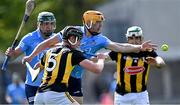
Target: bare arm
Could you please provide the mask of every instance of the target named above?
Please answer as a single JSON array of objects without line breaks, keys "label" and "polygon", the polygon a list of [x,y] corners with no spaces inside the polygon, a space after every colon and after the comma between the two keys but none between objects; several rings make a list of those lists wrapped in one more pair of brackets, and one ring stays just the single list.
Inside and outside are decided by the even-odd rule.
[{"label": "bare arm", "polygon": [[163,59],[161,58],[163,57],[158,56],[157,57],[153,58],[155,57],[147,57],[146,60],[147,63],[153,65],[157,67],[161,67],[165,65],[165,63]]},{"label": "bare arm", "polygon": [[157,45],[151,43],[151,41],[146,41],[140,45],[135,45],[126,43],[122,43],[112,42],[109,44],[107,48],[113,51],[118,52],[124,53],[135,52],[144,51],[148,49],[156,49]]},{"label": "bare arm", "polygon": [[7,103],[11,104],[12,103],[12,99],[6,92],[5,100],[6,98]]},{"label": "bare arm", "polygon": [[80,62],[80,66],[84,67],[86,70],[96,73],[101,73],[104,67],[104,65],[105,55],[101,54],[98,54],[98,56],[97,54],[98,60],[95,64],[94,62],[87,59],[84,60]]},{"label": "bare arm", "polygon": [[139,52],[141,48],[141,45],[134,45],[126,43],[121,43],[111,42],[108,46],[107,48],[113,51],[118,52],[123,52],[121,53],[128,52]]},{"label": "bare arm", "polygon": [[57,35],[54,36],[42,42],[37,46],[36,47],[33,51],[29,56],[25,56],[22,61],[23,62],[27,62],[25,61],[30,62],[33,58],[34,57],[39,54],[39,53],[47,48],[49,48],[58,43],[59,41],[59,39]]},{"label": "bare arm", "polygon": [[[99,53],[95,55],[102,54],[105,56],[105,62],[107,62],[112,61],[109,55],[109,52],[105,52],[103,53]],[[98,60],[97,56],[93,56],[95,57],[90,58],[90,60],[96,63]]]}]

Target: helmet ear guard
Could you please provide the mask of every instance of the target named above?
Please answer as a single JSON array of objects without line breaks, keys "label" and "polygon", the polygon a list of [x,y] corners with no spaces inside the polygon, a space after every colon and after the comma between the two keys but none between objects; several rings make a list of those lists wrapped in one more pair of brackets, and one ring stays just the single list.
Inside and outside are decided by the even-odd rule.
[{"label": "helmet ear guard", "polygon": [[83,15],[83,22],[85,26],[89,29],[93,26],[91,25],[94,24],[98,21],[104,21],[105,19],[103,13],[102,13],[98,11],[93,10],[90,10],[86,11]]},{"label": "helmet ear guard", "polygon": [[143,37],[143,35],[142,28],[137,26],[133,26],[129,28],[128,29],[126,35],[126,37],[138,36]]}]

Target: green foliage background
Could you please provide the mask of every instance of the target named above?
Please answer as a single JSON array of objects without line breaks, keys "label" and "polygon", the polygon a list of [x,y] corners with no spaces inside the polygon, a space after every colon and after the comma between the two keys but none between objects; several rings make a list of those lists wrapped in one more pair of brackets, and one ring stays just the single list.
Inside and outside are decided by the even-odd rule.
[{"label": "green foliage background", "polygon": [[[35,0],[36,4],[36,7],[29,19],[28,22],[24,28],[23,32],[22,32],[20,37],[19,40],[21,39],[23,35],[27,34],[27,33],[36,29],[36,22],[38,13],[42,11],[49,11],[54,13],[56,17],[57,21],[57,27],[56,32],[57,32],[67,25],[82,25],[82,15],[84,11],[95,8],[96,6],[101,5],[106,2],[108,1],[106,0]],[[5,50],[10,46],[11,46],[13,39],[14,39],[22,20],[25,8],[25,6],[26,0],[1,0],[0,3],[0,51],[4,53]]]}]

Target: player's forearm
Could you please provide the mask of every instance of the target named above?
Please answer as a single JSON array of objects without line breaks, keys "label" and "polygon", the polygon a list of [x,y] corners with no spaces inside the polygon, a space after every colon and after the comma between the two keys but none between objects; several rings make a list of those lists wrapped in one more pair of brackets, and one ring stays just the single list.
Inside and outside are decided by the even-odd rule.
[{"label": "player's forearm", "polygon": [[50,48],[50,45],[49,45],[44,42],[43,42],[37,46],[36,47],[33,51],[29,56],[32,58],[39,54],[39,53],[47,48]]},{"label": "player's forearm", "polygon": [[38,45],[36,47],[33,51],[29,56],[32,58],[34,57],[44,50],[51,47],[52,46],[58,43],[58,39],[57,41],[55,37],[52,38],[50,38],[44,41]]},{"label": "player's forearm", "polygon": [[16,48],[15,50],[12,50],[12,54],[8,55],[9,57],[10,55],[10,62],[15,60],[17,58],[22,54],[22,50],[21,52],[20,48]]},{"label": "player's forearm", "polygon": [[99,59],[96,64],[97,65],[95,69],[96,69],[96,73],[101,73],[104,67],[104,60],[106,59]]},{"label": "player's forearm", "polygon": [[115,48],[116,52],[128,53],[131,52],[135,52],[135,53],[140,51],[142,46],[140,45],[136,45],[125,43],[115,43],[116,45],[115,44],[116,48],[115,46],[116,50]]}]

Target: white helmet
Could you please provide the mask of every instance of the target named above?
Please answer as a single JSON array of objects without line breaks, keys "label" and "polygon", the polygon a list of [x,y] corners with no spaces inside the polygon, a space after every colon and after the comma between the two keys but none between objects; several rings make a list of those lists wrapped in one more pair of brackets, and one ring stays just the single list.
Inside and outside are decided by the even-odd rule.
[{"label": "white helmet", "polygon": [[126,35],[126,37],[139,36],[143,37],[143,35],[142,28],[137,26],[133,26],[129,28],[128,29]]}]

